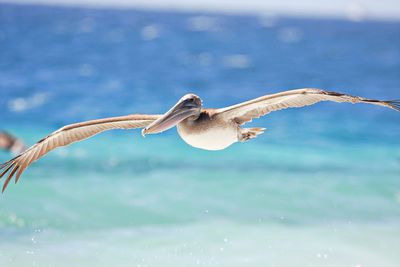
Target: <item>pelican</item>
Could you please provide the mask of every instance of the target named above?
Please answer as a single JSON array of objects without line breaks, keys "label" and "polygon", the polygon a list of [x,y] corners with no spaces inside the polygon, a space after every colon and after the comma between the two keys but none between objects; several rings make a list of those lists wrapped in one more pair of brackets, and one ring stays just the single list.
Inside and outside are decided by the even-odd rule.
[{"label": "pelican", "polygon": [[9,133],[5,131],[0,131],[0,149],[2,149],[10,152],[15,155],[17,155],[23,152],[26,148],[22,140],[21,140]]},{"label": "pelican", "polygon": [[146,115],[138,114],[94,120],[67,125],[59,129],[42,139],[22,153],[10,160],[0,165],[0,178],[8,174],[2,189],[3,193],[12,178],[15,177],[16,184],[24,170],[34,162],[55,148],[68,145],[72,143],[86,139],[106,130],[142,128],[142,135],[160,133],[176,126],[179,136],[188,144],[196,148],[208,150],[222,150],[237,142],[244,142],[257,137],[264,132],[265,128],[242,128],[244,124],[271,112],[294,107],[302,107],[325,101],[372,104],[390,108],[400,112],[400,100],[387,101],[375,100],[313,88],[302,88],[263,96],[241,103],[223,108],[213,109],[202,107],[202,100],[196,94],[188,94],[184,96],[168,111],[162,115]]}]

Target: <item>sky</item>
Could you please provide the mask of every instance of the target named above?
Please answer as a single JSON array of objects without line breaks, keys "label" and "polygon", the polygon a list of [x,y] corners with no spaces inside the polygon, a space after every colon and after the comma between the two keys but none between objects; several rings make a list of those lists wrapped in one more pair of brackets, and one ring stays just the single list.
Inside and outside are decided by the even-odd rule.
[{"label": "sky", "polygon": [[146,9],[185,11],[197,11],[231,13],[279,15],[285,15],[313,17],[344,17],[353,20],[371,19],[386,20],[400,20],[400,0],[297,0],[0,0],[0,2],[24,4],[45,4],[56,5],[79,6],[126,8],[128,7]]}]

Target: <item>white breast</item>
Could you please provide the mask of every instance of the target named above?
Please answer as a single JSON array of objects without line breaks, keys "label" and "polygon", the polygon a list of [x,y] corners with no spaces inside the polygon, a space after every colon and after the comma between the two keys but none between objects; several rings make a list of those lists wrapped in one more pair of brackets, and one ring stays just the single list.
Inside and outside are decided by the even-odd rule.
[{"label": "white breast", "polygon": [[238,137],[237,128],[231,127],[216,127],[210,128],[200,131],[189,131],[183,126],[178,124],[177,126],[178,132],[181,138],[188,144],[194,147],[207,150],[220,150],[224,149],[234,143],[238,141]]}]

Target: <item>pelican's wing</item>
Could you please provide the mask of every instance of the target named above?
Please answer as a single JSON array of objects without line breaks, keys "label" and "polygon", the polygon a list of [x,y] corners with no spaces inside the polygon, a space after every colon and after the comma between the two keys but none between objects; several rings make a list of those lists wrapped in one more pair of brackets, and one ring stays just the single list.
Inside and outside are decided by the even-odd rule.
[{"label": "pelican's wing", "polygon": [[303,89],[292,90],[264,96],[245,102],[239,104],[216,110],[217,116],[221,116],[226,120],[234,120],[240,125],[251,121],[252,119],[261,117],[271,112],[288,108],[308,106],[323,101],[345,102],[354,103],[365,103],[383,106],[399,111],[400,111],[400,101],[384,101],[368,99],[349,95],[312,88],[305,88]]},{"label": "pelican's wing", "polygon": [[15,175],[15,182],[17,182],[20,176],[25,169],[36,160],[40,158],[55,148],[68,145],[72,143],[86,139],[99,133],[107,130],[116,129],[128,129],[145,127],[156,119],[161,115],[130,115],[126,116],[116,117],[95,120],[78,123],[65,126],[47,136],[25,151],[16,157],[5,163],[0,166],[0,179],[8,172],[9,172],[2,189],[3,192],[14,175]]}]

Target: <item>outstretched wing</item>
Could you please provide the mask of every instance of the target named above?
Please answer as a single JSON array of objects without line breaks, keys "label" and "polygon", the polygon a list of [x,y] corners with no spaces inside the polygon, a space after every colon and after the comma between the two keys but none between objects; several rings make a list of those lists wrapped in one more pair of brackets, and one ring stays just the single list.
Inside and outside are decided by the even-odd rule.
[{"label": "outstretched wing", "polygon": [[129,115],[127,116],[115,117],[89,121],[68,125],[63,127],[47,136],[25,151],[16,157],[3,164],[0,165],[0,178],[2,178],[8,172],[9,172],[2,189],[3,193],[14,174],[16,183],[24,170],[31,164],[55,148],[68,145],[72,143],[86,139],[99,133],[107,130],[116,129],[128,129],[145,127],[161,116],[159,115]]},{"label": "outstretched wing", "polygon": [[368,99],[349,95],[312,88],[305,88],[303,89],[291,90],[275,94],[267,95],[245,102],[239,104],[216,110],[217,116],[221,116],[226,120],[234,120],[240,125],[251,121],[252,119],[261,117],[271,112],[294,107],[301,107],[311,105],[323,101],[345,102],[352,103],[364,103],[378,105],[390,108],[400,112],[400,101],[384,101]]}]

